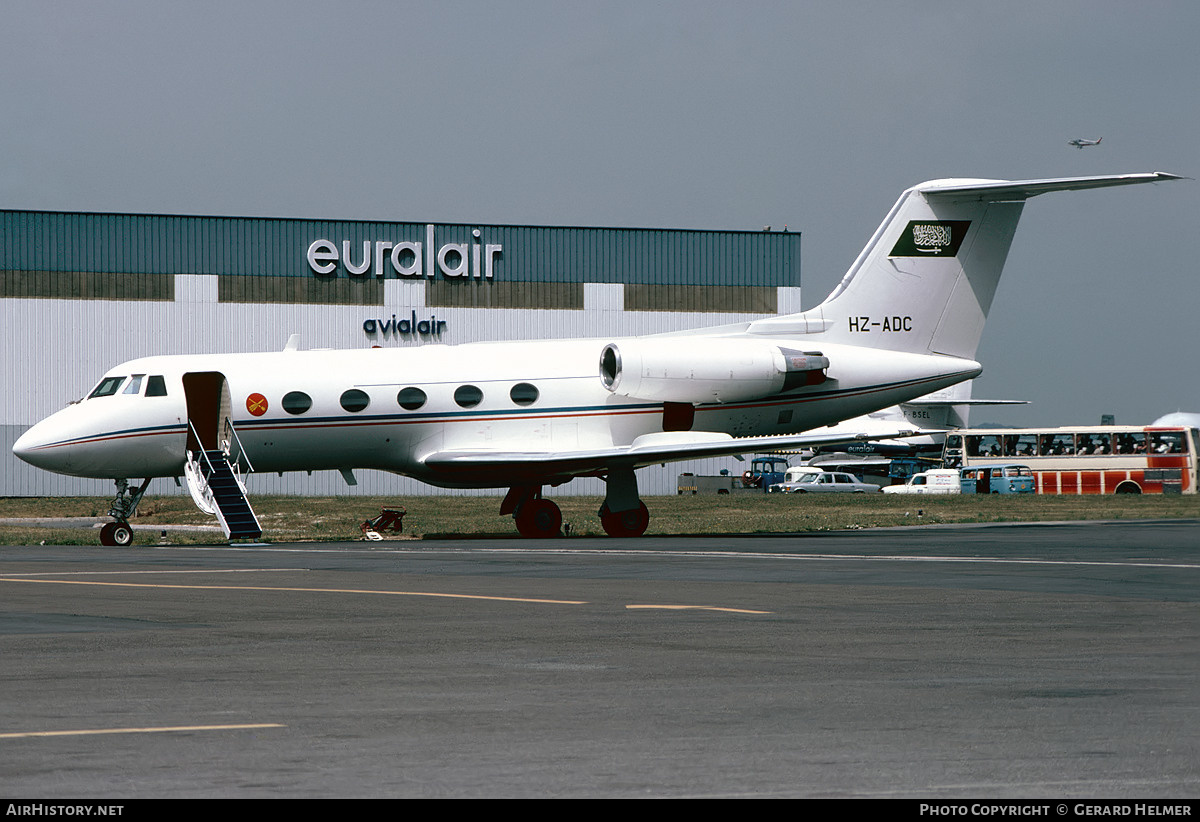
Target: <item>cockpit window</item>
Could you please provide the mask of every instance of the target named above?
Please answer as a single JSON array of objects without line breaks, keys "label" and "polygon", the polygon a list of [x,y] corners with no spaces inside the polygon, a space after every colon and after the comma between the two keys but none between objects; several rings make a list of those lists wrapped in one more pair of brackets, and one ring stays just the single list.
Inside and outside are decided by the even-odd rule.
[{"label": "cockpit window", "polygon": [[134,374],[122,393],[127,394],[136,395],[140,393],[142,385],[145,375],[139,374]]},{"label": "cockpit window", "polygon": [[153,375],[148,377],[145,397],[167,396],[167,391],[163,375]]},{"label": "cockpit window", "polygon": [[88,397],[89,399],[99,397],[109,396],[116,393],[126,378],[123,376],[114,376],[104,378]]}]

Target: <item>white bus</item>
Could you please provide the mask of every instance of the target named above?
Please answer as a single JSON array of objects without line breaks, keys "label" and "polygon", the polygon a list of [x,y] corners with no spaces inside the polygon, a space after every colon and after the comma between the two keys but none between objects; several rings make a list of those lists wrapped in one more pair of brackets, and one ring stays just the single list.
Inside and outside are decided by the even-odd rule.
[{"label": "white bus", "polygon": [[1116,493],[1197,494],[1197,468],[1196,451],[1200,433],[1192,427],[1088,426],[1029,429],[961,429],[946,436],[943,457],[947,468],[965,468],[975,465],[996,463],[1000,459],[1019,462],[1030,467],[1036,477],[1038,494],[1109,494]]}]

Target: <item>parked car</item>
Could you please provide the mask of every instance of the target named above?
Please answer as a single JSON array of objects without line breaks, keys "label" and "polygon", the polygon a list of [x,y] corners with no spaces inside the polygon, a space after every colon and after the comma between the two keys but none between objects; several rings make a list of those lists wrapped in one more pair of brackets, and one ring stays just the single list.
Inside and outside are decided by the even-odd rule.
[{"label": "parked car", "polygon": [[820,467],[796,466],[786,469],[784,481],[773,484],[767,489],[769,493],[791,493],[795,491],[798,484],[806,477],[825,473]]},{"label": "parked car", "polygon": [[805,476],[797,483],[791,493],[872,493],[880,491],[879,486],[863,482],[853,475],[840,472],[827,472]]},{"label": "parked car", "polygon": [[959,470],[949,469],[934,469],[911,476],[905,484],[891,486],[883,488],[883,493],[896,494],[961,494],[960,475]]}]

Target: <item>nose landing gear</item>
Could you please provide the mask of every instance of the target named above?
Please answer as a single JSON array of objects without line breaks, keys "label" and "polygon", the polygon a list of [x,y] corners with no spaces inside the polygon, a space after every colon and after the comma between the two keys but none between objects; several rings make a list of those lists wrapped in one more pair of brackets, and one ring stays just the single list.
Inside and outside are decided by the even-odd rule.
[{"label": "nose landing gear", "polygon": [[141,486],[136,486],[131,490],[127,479],[116,479],[117,493],[108,513],[117,521],[103,525],[100,535],[101,544],[107,546],[129,546],[133,539],[133,530],[128,521],[135,514],[137,507],[149,484],[150,479],[144,480]]}]

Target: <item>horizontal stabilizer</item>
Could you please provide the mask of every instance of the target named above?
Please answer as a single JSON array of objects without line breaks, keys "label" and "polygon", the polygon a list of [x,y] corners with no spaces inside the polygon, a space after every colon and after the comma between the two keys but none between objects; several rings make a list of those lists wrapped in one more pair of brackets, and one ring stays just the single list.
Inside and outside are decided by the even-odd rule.
[{"label": "horizontal stabilizer", "polygon": [[907,401],[901,404],[907,406],[936,407],[947,407],[963,405],[968,406],[998,406],[1009,405],[1030,404],[1030,401],[1020,400],[1006,400],[968,399],[939,399],[935,400],[921,399]]},{"label": "horizontal stabilizer", "polygon": [[1185,179],[1180,176],[1162,172],[1128,174],[1018,181],[937,181],[917,187],[927,197],[960,196],[977,194],[981,199],[994,202],[1025,199],[1042,194],[1057,191],[1079,190],[1162,181]]}]

